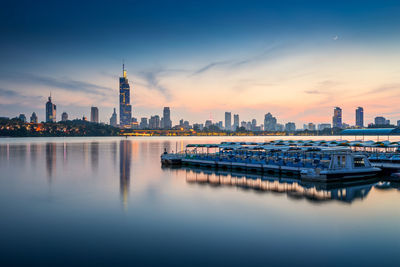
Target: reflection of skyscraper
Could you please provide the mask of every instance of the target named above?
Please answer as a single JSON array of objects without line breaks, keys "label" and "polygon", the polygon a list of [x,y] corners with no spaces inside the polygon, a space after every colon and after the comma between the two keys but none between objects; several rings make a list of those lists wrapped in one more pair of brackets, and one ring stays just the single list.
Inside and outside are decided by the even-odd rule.
[{"label": "reflection of skyscraper", "polygon": [[123,204],[126,208],[128,196],[129,191],[130,175],[131,153],[131,149],[132,145],[130,140],[121,140],[120,143],[120,193],[122,198]]},{"label": "reflection of skyscraper", "polygon": [[48,102],[46,104],[46,122],[56,122],[56,105],[52,103],[51,96],[48,97]]},{"label": "reflection of skyscraper", "polygon": [[120,97],[120,126],[123,127],[129,128],[131,126],[132,114],[130,102],[130,88],[127,77],[126,72],[126,71],[123,64],[123,77],[120,77],[119,83]]},{"label": "reflection of skyscraper", "polygon": [[46,164],[47,174],[49,182],[51,182],[51,180],[55,171],[56,165],[56,143],[46,143]]},{"label": "reflection of skyscraper", "polygon": [[99,155],[99,143],[97,142],[94,142],[90,143],[91,158],[91,162],[92,170],[96,170],[98,169]]}]

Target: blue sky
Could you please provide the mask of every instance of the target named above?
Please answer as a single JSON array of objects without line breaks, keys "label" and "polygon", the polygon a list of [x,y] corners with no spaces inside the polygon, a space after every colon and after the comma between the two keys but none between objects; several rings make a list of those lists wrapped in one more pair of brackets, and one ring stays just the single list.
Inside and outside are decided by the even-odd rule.
[{"label": "blue sky", "polygon": [[22,1],[15,2],[9,1],[2,4],[0,15],[0,116],[15,116],[22,112],[29,115],[34,111],[44,118],[44,104],[50,91],[58,108],[58,117],[64,110],[73,118],[89,115],[91,104],[99,107],[101,121],[108,121],[114,107],[118,105],[118,77],[121,73],[121,62],[125,61],[133,92],[133,104],[134,116],[139,118],[162,113],[162,106],[171,106],[173,123],[183,118],[191,121],[222,120],[224,110],[241,114],[241,120],[249,120],[254,117],[260,123],[265,112],[272,112],[281,122],[294,121],[298,124],[309,122],[330,122],[334,105],[344,108],[344,121],[354,124],[354,108],[364,106],[367,121],[380,114],[394,120],[400,119],[400,113],[397,108],[400,71],[399,60],[400,3],[396,1],[128,1]]}]

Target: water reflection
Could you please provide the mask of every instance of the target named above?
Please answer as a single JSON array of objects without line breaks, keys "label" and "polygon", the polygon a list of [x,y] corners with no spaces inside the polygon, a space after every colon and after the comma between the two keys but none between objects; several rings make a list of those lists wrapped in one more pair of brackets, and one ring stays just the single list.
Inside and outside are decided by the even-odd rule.
[{"label": "water reflection", "polygon": [[99,143],[97,142],[91,142],[90,144],[90,148],[91,154],[90,152],[91,158],[91,166],[93,171],[97,171],[98,167],[99,159]]},{"label": "water reflection", "polygon": [[204,184],[216,187],[233,187],[245,190],[251,190],[262,193],[272,192],[285,194],[292,199],[305,199],[314,202],[322,203],[334,200],[344,203],[351,203],[357,199],[361,200],[365,198],[374,186],[378,184],[377,179],[371,179],[367,181],[359,182],[361,181],[341,183],[324,183],[306,182],[290,177],[264,176],[255,174],[228,172],[197,168],[187,168],[182,168],[186,176],[186,182],[192,184]]},{"label": "water reflection", "polygon": [[123,203],[124,208],[128,207],[127,206],[128,197],[129,191],[130,178],[131,156],[132,151],[131,149],[132,145],[130,140],[121,140],[119,145],[120,153],[120,192]]},{"label": "water reflection", "polygon": [[46,165],[47,175],[49,183],[51,183],[53,177],[56,169],[56,161],[57,157],[56,156],[57,152],[57,148],[56,143],[46,143],[46,150],[45,148],[46,154]]}]

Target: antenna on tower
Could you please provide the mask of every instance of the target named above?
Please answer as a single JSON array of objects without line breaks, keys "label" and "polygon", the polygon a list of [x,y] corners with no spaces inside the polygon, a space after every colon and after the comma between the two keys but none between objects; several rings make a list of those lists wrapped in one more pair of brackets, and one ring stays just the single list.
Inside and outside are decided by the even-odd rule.
[{"label": "antenna on tower", "polygon": [[123,77],[126,78],[126,71],[124,65],[124,58],[123,60]]}]

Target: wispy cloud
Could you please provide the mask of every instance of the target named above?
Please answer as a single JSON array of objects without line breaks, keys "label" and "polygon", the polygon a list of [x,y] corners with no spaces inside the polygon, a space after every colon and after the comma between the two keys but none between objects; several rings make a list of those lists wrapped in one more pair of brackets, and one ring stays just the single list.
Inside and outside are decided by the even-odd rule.
[{"label": "wispy cloud", "polygon": [[81,92],[98,95],[105,95],[105,93],[112,90],[111,88],[86,82],[74,80],[66,77],[62,78],[57,78],[45,76],[29,73],[0,73],[0,80],[7,81],[22,83],[26,84],[30,84],[46,86],[51,88],[55,88],[72,91]]}]

